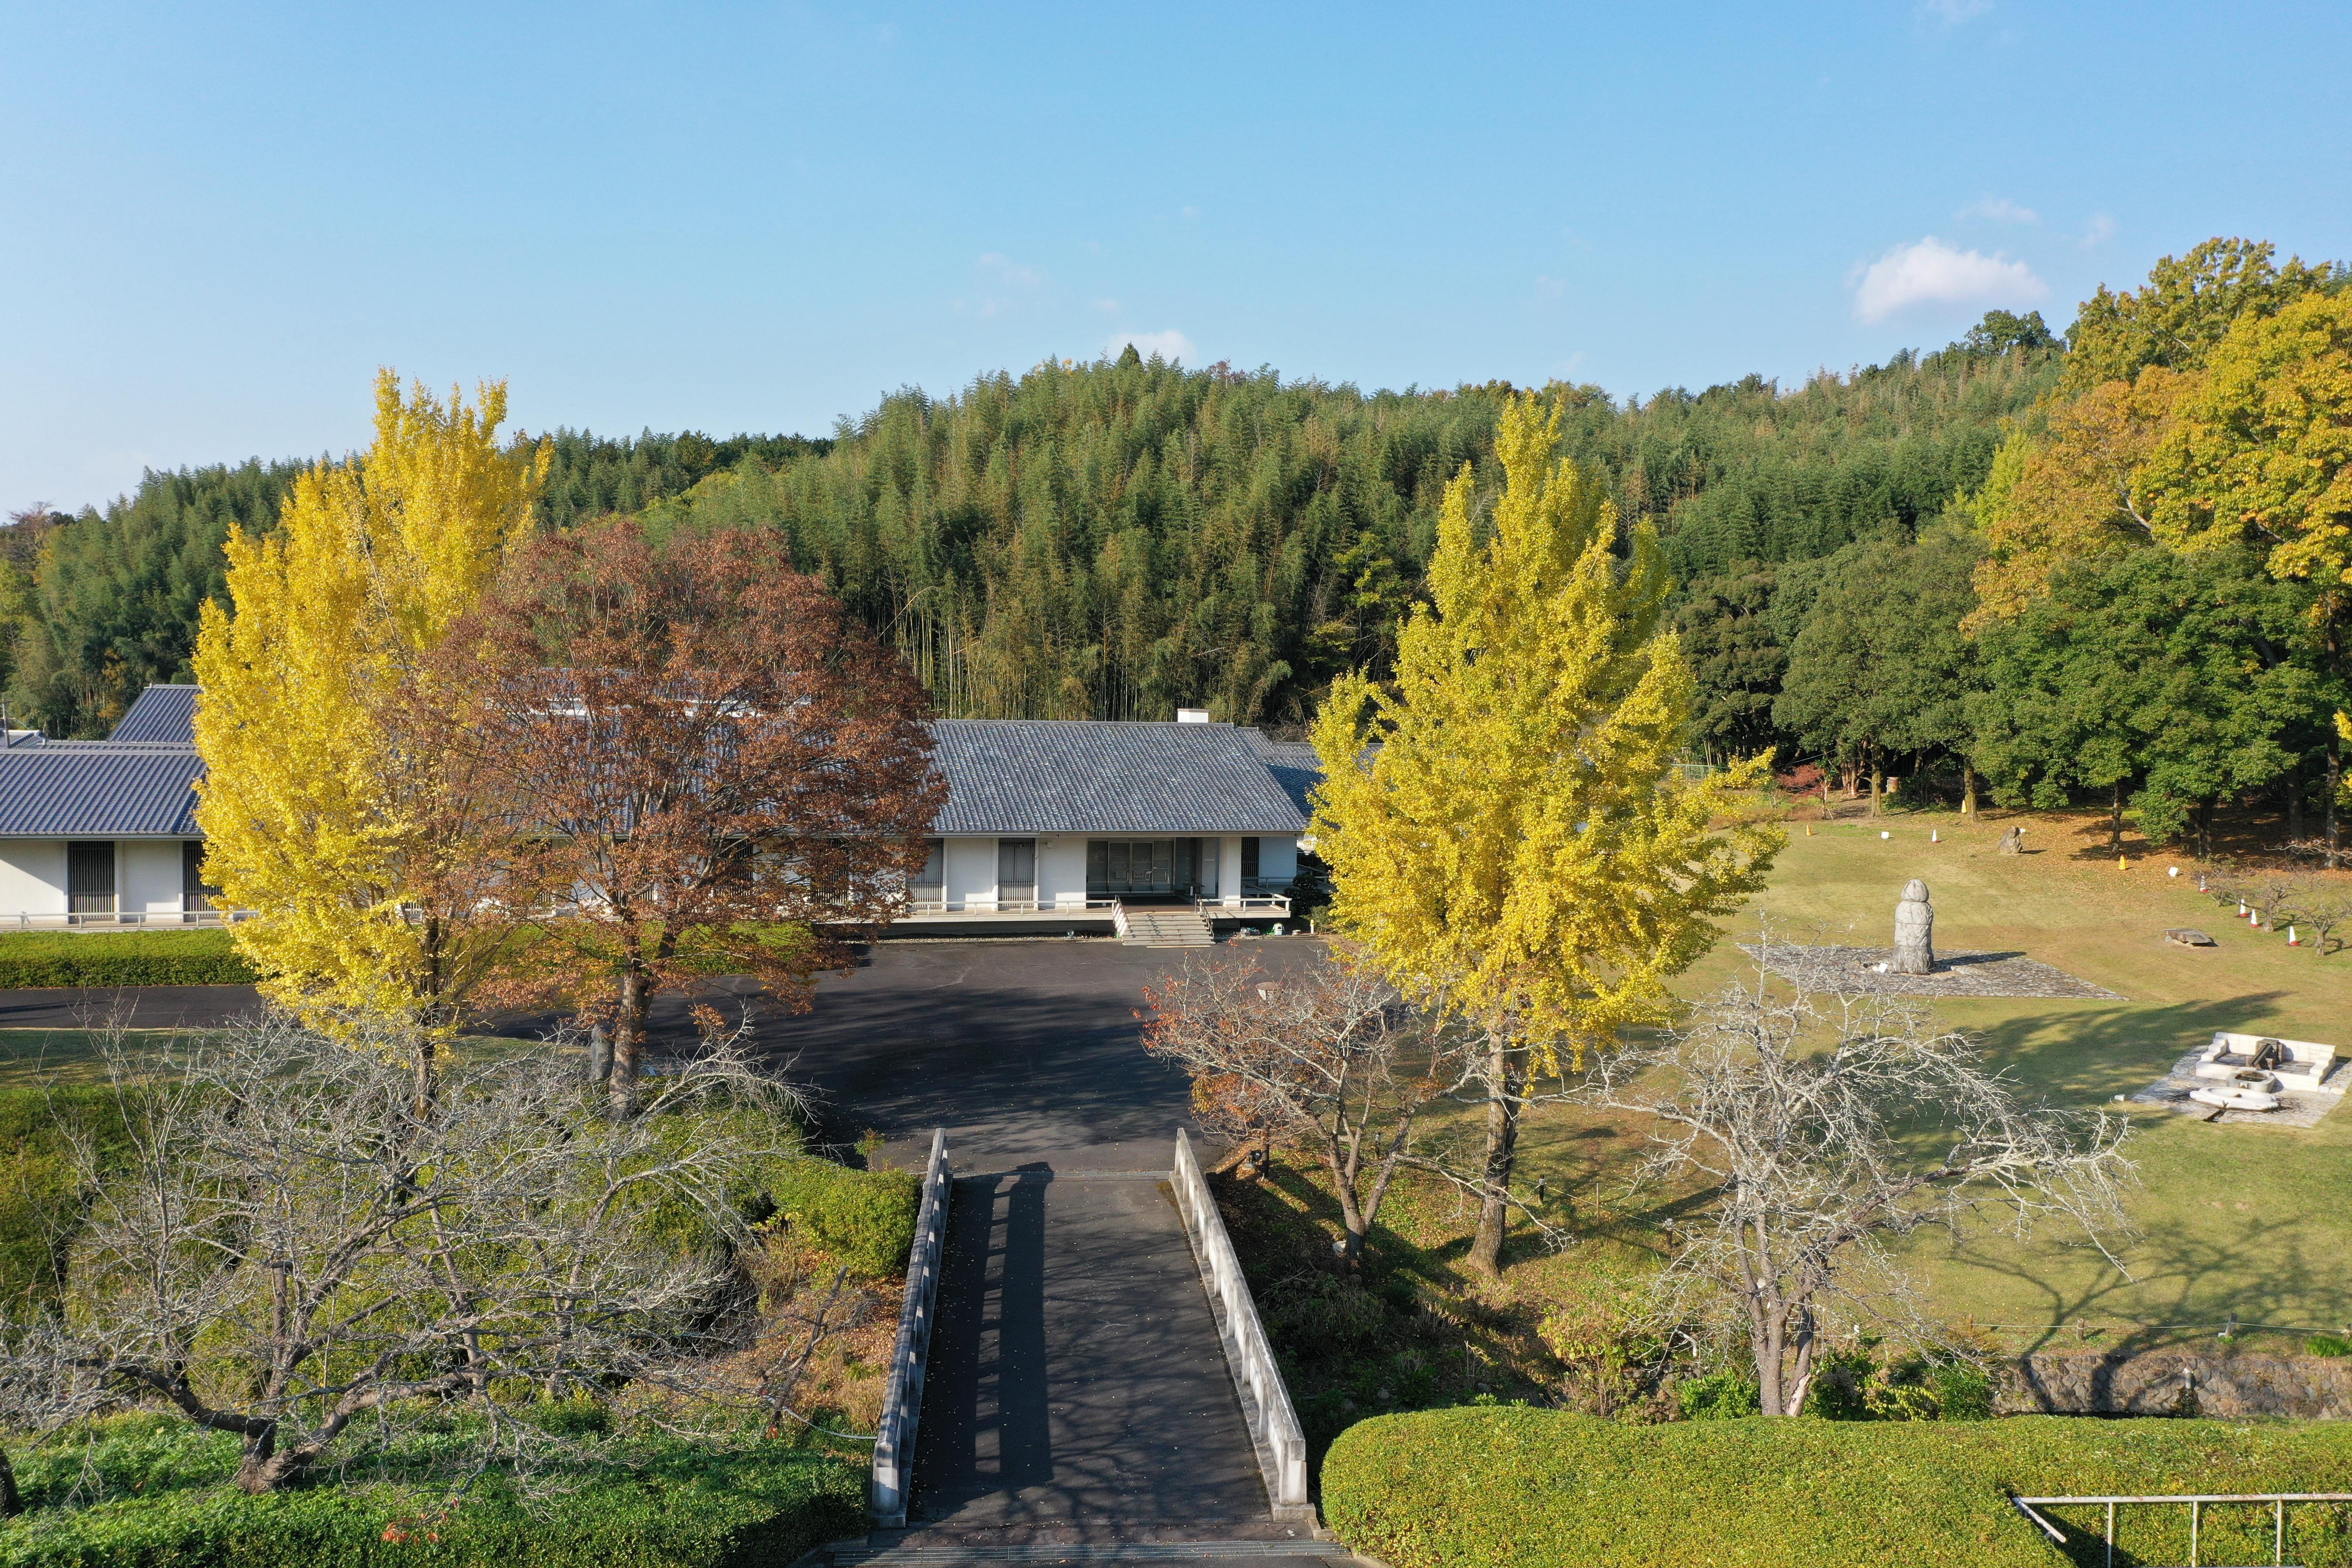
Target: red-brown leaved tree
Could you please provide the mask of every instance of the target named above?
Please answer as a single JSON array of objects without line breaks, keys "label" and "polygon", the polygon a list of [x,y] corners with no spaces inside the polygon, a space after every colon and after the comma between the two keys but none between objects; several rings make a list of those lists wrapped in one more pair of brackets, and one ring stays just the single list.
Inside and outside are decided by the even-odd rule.
[{"label": "red-brown leaved tree", "polygon": [[452,743],[466,747],[521,832],[511,871],[515,892],[545,910],[543,984],[611,1006],[614,1098],[629,1104],[643,1064],[649,1006],[657,992],[718,971],[750,973],[796,1012],[808,1007],[815,975],[851,962],[850,942],[897,913],[945,789],[932,765],[924,694],[904,668],[814,579],[794,570],[781,535],[749,531],[684,534],[659,544],[629,521],[540,540],[518,558],[442,657],[474,666],[465,710],[451,715]]}]

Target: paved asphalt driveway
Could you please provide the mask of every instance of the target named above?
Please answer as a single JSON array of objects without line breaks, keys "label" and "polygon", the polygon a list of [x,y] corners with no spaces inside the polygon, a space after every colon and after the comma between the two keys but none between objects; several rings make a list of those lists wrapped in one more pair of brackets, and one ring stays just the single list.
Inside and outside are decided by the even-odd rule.
[{"label": "paved asphalt driveway", "polygon": [[[958,1170],[1008,1170],[1051,1152],[1058,1168],[1165,1169],[1174,1127],[1190,1120],[1183,1076],[1146,1058],[1138,1045],[1142,987],[1180,965],[1185,952],[1125,947],[1108,939],[898,940],[876,943],[863,967],[820,981],[814,1012],[793,1017],[751,997],[756,1032],[794,1080],[812,1088],[827,1136],[847,1142],[870,1128],[885,1135],[894,1162],[918,1160],[933,1127],[946,1125]],[[0,1027],[91,1027],[115,1017],[129,1027],[217,1026],[257,1006],[249,986],[157,986],[111,991],[0,990]],[[1230,942],[1215,950],[1220,962],[1256,960],[1274,971],[1310,959],[1321,944],[1294,938]],[[690,1038],[687,996],[659,998],[654,1026],[665,1037]],[[551,1018],[515,1018],[498,1032],[528,1037],[550,1026]],[[713,989],[730,1000],[740,996],[746,983],[720,981]]]}]

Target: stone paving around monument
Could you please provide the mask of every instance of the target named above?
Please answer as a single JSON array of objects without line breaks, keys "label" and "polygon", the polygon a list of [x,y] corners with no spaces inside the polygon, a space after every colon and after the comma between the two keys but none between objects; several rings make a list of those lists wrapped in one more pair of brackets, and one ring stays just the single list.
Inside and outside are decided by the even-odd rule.
[{"label": "stone paving around monument", "polygon": [[1741,944],[1742,951],[1760,960],[1770,973],[1816,991],[1933,997],[2023,997],[2125,1001],[2121,995],[2014,952],[1944,952],[1937,953],[1935,973],[1917,976],[1892,972],[1893,949],[1853,946],[1810,946],[1775,942],[1767,949],[1761,944]]},{"label": "stone paving around monument", "polygon": [[2352,1060],[2336,1059],[2317,1091],[2286,1089],[2277,1090],[2278,1109],[2265,1111],[2230,1110],[2215,1114],[2216,1108],[2189,1099],[2192,1090],[2216,1088],[2213,1080],[2197,1077],[2195,1070],[2202,1057],[2201,1047],[2184,1054],[2164,1077],[2129,1097],[2128,1103],[2158,1107],[2227,1125],[2257,1124],[2299,1128],[2312,1128],[2342,1102],[2347,1087],[2352,1087]]}]

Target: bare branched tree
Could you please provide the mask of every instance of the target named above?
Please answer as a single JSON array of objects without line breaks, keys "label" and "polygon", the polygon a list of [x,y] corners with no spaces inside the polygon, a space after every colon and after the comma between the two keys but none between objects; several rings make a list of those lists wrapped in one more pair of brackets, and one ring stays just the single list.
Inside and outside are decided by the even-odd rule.
[{"label": "bare branched tree", "polygon": [[1159,987],[1147,988],[1145,1048],[1181,1067],[1193,1078],[1195,1111],[1211,1134],[1236,1142],[1277,1141],[1312,1149],[1330,1174],[1343,1218],[1342,1258],[1352,1268],[1399,1169],[1408,1161],[1416,1119],[1454,1085],[1448,1069],[1457,1067],[1439,1035],[1376,973],[1348,963],[1343,952],[1275,979],[1252,962],[1193,961]]},{"label": "bare branched tree", "polygon": [[[1730,989],[1679,1032],[1604,1060],[1588,1091],[1600,1105],[1647,1114],[1661,1124],[1644,1177],[1678,1189],[1702,1184],[1713,1200],[1704,1220],[1676,1228],[1680,1247],[1660,1281],[1661,1316],[1686,1320],[1705,1306],[1694,1298],[1720,1290],[1738,1306],[1754,1358],[1764,1415],[1801,1413],[1833,1321],[1895,1323],[1927,1335],[1889,1244],[1925,1226],[1997,1221],[2021,1233],[2045,1219],[2068,1223],[2115,1261],[2105,1240],[2124,1228],[2120,1192],[2130,1177],[2124,1119],[2029,1106],[1963,1035],[1936,1029],[1923,1008],[1896,999],[1834,994],[1838,975],[1802,976],[1793,995],[1778,994],[1760,973],[1753,985]],[[1786,971],[1787,949],[1772,955]]]},{"label": "bare branched tree", "polygon": [[450,1067],[434,1104],[420,1108],[398,1050],[353,1049],[275,1019],[177,1041],[160,1058],[112,1059],[132,1154],[101,1173],[95,1148],[81,1152],[94,1204],[70,1258],[62,1315],[12,1344],[6,1373],[58,1419],[108,1398],[155,1402],[244,1442],[237,1485],[257,1493],[284,1486],[361,1440],[389,1441],[437,1410],[469,1409],[483,1435],[478,1453],[526,1461],[548,1435],[513,1415],[518,1390],[567,1397],[628,1385],[672,1394],[680,1409],[741,1393],[720,1369],[758,1331],[732,1253],[750,1231],[729,1189],[792,1148],[779,1086],[753,1070],[740,1037],[721,1037],[654,1081],[636,1117],[615,1118],[584,1088],[576,1058],[540,1047]]}]

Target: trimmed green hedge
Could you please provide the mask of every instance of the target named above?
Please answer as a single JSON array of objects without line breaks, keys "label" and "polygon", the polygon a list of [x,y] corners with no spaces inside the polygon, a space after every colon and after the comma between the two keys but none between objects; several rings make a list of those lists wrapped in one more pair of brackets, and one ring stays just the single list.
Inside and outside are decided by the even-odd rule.
[{"label": "trimmed green hedge", "polygon": [[17,932],[0,935],[0,989],[252,984],[257,976],[235,948],[232,934],[223,928],[92,932]]},{"label": "trimmed green hedge", "polygon": [[[2007,1496],[2352,1490],[2352,1423],[2242,1424],[2215,1421],[2032,1416],[1965,1423],[1731,1420],[1634,1426],[1549,1411],[1482,1406],[1383,1416],[1353,1426],[1332,1445],[1321,1474],[1327,1521],[1346,1543],[1399,1568],[1622,1568],[1703,1563],[1712,1568],[2005,1568],[2100,1562],[2098,1510],[2054,1510],[2083,1550],[2062,1553],[2006,1501]],[[2271,1510],[2266,1507],[2205,1510],[2200,1561],[2221,1563],[2272,1561]],[[2293,1510],[2286,1561],[2314,1566],[2352,1563],[2352,1508],[2305,1504]],[[2121,1510],[2118,1562],[2188,1562],[2187,1508]]]},{"label": "trimmed green hedge", "polygon": [[[531,1508],[498,1490],[477,1490],[446,1516],[435,1494],[387,1483],[320,1484],[255,1499],[217,1484],[110,1500],[76,1510],[37,1508],[0,1528],[0,1568],[782,1568],[817,1543],[863,1532],[866,1471],[841,1458],[806,1450],[707,1451],[669,1444],[628,1470],[610,1473]],[[32,1479],[39,1467],[18,1461]]]}]

